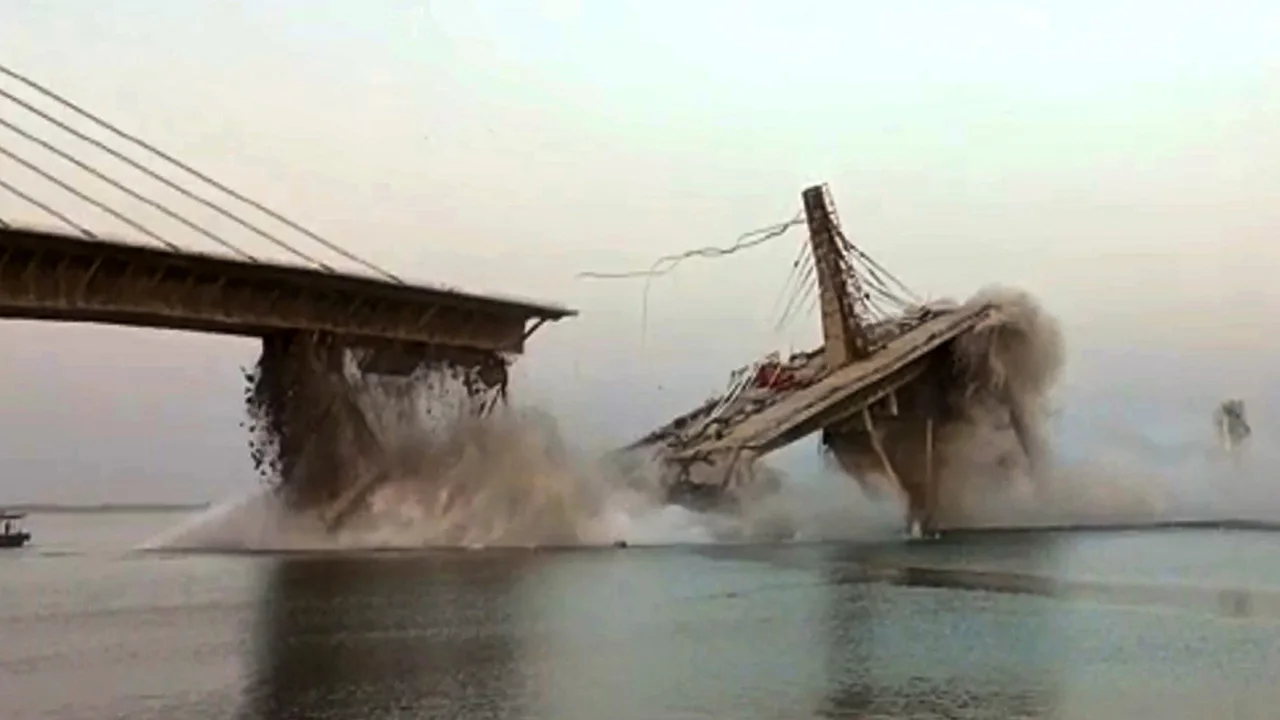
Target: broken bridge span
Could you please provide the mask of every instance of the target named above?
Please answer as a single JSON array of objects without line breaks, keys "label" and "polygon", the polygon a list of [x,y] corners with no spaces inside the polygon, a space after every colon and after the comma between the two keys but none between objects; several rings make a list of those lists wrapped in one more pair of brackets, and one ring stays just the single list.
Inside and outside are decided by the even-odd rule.
[{"label": "broken bridge span", "polygon": [[[797,296],[811,292],[821,313],[822,346],[784,359],[777,354],[736,371],[727,390],[631,444],[624,450],[648,452],[665,465],[668,494],[674,501],[703,506],[733,505],[740,491],[775,485],[776,476],[759,472],[758,459],[806,437],[819,434],[822,445],[841,470],[856,479],[872,496],[896,496],[904,501],[907,525],[915,533],[932,534],[953,520],[943,494],[954,496],[967,450],[957,437],[981,431],[1004,440],[1013,435],[1017,451],[997,458],[995,473],[1020,464],[1034,480],[1044,454],[1038,431],[1040,398],[1056,374],[1057,329],[1023,293],[998,299],[979,296],[964,304],[924,302],[844,236],[826,185],[804,189],[801,202],[809,239],[801,258]],[[694,252],[673,258],[721,256],[759,243],[742,242],[715,254]],[[588,277],[644,277],[659,273],[588,273]],[[784,223],[768,236],[757,230],[761,239],[776,236],[794,223]]]},{"label": "broken bridge span", "polygon": [[[577,314],[563,306],[410,283],[195,169],[14,70],[0,64],[0,140],[0,195],[13,203],[0,206],[0,319],[109,324],[262,338],[263,353],[247,397],[254,423],[254,463],[298,505],[327,508],[327,519],[334,524],[383,473],[366,462],[376,438],[353,395],[350,367],[354,359],[359,374],[409,375],[424,370],[449,369],[472,394],[485,396],[476,406],[482,413],[506,395],[507,365],[542,324]],[[299,247],[308,242],[363,266],[368,272],[343,272]],[[246,239],[273,244],[306,264],[266,262],[250,251]],[[218,215],[221,223],[202,222],[174,207],[178,200]],[[179,240],[185,233],[216,244],[220,253],[202,252]],[[110,218],[123,232],[103,233],[81,217]],[[37,227],[26,217],[32,209],[60,223],[60,229]],[[146,185],[121,181],[106,165],[148,178]],[[111,186],[113,201],[83,188]],[[149,244],[110,239],[127,234]],[[235,237],[223,230],[228,224],[243,232]]]}]

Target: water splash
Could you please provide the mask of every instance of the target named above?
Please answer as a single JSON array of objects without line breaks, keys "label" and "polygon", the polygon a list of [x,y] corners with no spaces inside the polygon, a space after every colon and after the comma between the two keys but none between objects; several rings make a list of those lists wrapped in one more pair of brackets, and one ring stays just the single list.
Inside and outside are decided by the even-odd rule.
[{"label": "water splash", "polygon": [[[358,512],[338,532],[327,533],[317,511],[291,509],[273,492],[265,488],[206,511],[146,544],[148,549],[242,551],[510,547],[610,545],[621,541],[631,545],[690,544],[824,539],[874,535],[893,526],[890,512],[867,503],[853,484],[794,483],[785,490],[743,505],[732,513],[699,513],[661,501],[658,467],[618,467],[607,459],[588,456],[565,442],[553,417],[534,408],[502,408],[484,417],[469,416],[427,433],[386,433],[401,440],[390,444],[397,456],[395,476],[368,495]],[[382,420],[398,426],[407,417],[397,410]]]}]

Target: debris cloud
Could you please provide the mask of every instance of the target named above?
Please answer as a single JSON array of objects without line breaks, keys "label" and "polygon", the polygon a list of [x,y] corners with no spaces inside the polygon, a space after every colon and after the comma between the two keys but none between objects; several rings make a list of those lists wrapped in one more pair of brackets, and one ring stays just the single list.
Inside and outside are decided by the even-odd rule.
[{"label": "debris cloud", "polygon": [[327,532],[318,511],[292,508],[268,488],[214,509],[150,542],[149,548],[239,551],[584,546],[759,542],[873,535],[888,525],[851,485],[827,487],[820,496],[799,484],[728,513],[700,513],[666,503],[658,489],[659,469],[647,466],[620,466],[607,456],[590,457],[567,444],[553,418],[536,408],[502,407],[483,417],[468,416],[451,423],[431,423],[429,430],[402,411],[388,411],[380,420],[397,430],[384,436],[401,438],[388,444],[396,470],[392,476],[366,497],[357,513],[336,532]]},{"label": "debris cloud", "polygon": [[[865,446],[830,444],[826,453],[841,477],[788,477],[761,462],[735,491],[734,504],[706,511],[670,504],[668,468],[644,454],[593,454],[564,437],[554,418],[539,409],[498,403],[494,388],[480,393],[466,373],[443,364],[404,375],[363,374],[347,366],[341,388],[347,413],[318,414],[311,432],[328,440],[322,452],[342,454],[345,472],[382,472],[381,481],[357,502],[349,520],[334,532],[325,525],[321,506],[299,506],[272,486],[213,509],[154,540],[150,547],[229,550],[320,550],[451,547],[456,548],[801,541],[890,538],[900,533],[903,497],[874,490],[883,486],[880,460]],[[1019,526],[1157,522],[1187,514],[1220,514],[1241,503],[1244,484],[1226,481],[1228,473],[1259,475],[1255,449],[1241,439],[1227,451],[1216,445],[1210,430],[1222,426],[1221,411],[1206,428],[1203,463],[1159,471],[1139,458],[1100,453],[1085,461],[1063,458],[1055,448],[1049,422],[1054,388],[1064,366],[1065,345],[1057,322],[1025,291],[989,287],[968,300],[995,308],[986,320],[956,340],[949,354],[954,369],[949,412],[935,430],[943,526]],[[354,443],[351,418],[361,418],[376,443]],[[273,374],[265,356],[249,398],[269,397],[260,373]],[[888,454],[899,458],[914,449],[888,435]],[[280,473],[277,455],[262,453],[264,473]],[[256,436],[271,438],[260,413]],[[352,477],[333,477],[337,484],[351,486]],[[939,312],[957,304],[935,303]]]}]

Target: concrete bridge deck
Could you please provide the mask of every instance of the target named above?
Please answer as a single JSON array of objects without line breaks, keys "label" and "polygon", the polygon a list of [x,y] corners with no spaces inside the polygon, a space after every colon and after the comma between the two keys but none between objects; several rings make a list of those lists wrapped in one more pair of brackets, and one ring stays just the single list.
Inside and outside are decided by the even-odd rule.
[{"label": "concrete bridge deck", "polygon": [[772,396],[766,405],[741,414],[709,433],[689,440],[672,455],[673,459],[687,461],[711,459],[718,455],[746,452],[756,456],[768,453],[855,416],[865,408],[918,377],[935,351],[985,320],[993,310],[988,305],[959,308],[934,318],[892,340],[875,354],[830,372],[808,385]]},{"label": "concrete bridge deck", "polygon": [[0,317],[49,321],[87,322],[262,337],[286,330],[318,331],[355,340],[405,342],[471,350],[521,353],[528,336],[542,323],[576,315],[574,310],[554,305],[528,302],[275,263],[249,262],[205,254],[173,251],[16,226],[0,226]]}]

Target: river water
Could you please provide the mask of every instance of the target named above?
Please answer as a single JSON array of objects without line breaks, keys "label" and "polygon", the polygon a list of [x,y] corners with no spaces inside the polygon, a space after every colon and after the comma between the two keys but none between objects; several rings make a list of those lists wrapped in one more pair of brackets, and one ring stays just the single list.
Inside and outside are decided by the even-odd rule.
[{"label": "river water", "polygon": [[0,554],[0,718],[68,720],[226,718],[549,718],[557,720],[716,718],[1276,718],[1280,704],[1280,534],[1255,531],[1177,531],[985,536],[940,542],[748,547],[717,546],[549,551],[467,551],[311,556],[134,553],[131,549],[181,519],[175,515],[33,515],[36,547]]}]

